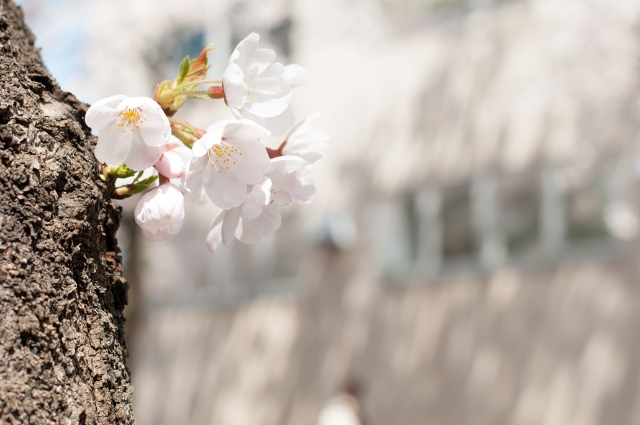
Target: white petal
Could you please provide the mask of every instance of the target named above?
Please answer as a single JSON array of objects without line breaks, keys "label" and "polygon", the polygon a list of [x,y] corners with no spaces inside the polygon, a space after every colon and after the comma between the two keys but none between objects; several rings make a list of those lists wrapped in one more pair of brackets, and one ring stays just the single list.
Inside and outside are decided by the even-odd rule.
[{"label": "white petal", "polygon": [[328,141],[330,138],[328,134],[317,129],[313,128],[313,123],[320,115],[316,113],[308,117],[293,128],[287,137],[287,141],[283,150],[283,155],[294,155],[300,157],[309,163],[313,163],[324,156],[328,146]]},{"label": "white petal", "polygon": [[211,147],[215,144],[220,144],[224,128],[217,128],[208,132],[195,142],[192,148],[192,154],[194,158],[203,157]]},{"label": "white petal", "polygon": [[206,243],[209,251],[213,253],[219,246],[222,241],[221,232],[222,226],[222,222],[228,211],[224,210],[215,217],[211,225],[208,233],[206,239]]},{"label": "white petal", "polygon": [[120,111],[127,109],[131,109],[142,108],[145,103],[145,99],[149,99],[150,98],[142,97],[126,97],[122,102],[119,107]]},{"label": "white petal", "polygon": [[222,137],[229,139],[253,140],[270,135],[270,132],[266,129],[260,126],[251,120],[242,119],[235,122],[229,122],[224,128],[222,135]]},{"label": "white petal", "polygon": [[256,218],[262,213],[263,205],[257,203],[250,200],[245,200],[238,208],[240,217],[250,220]]},{"label": "white petal", "polygon": [[101,163],[105,163],[112,166],[117,166],[123,163],[130,151],[132,143],[132,131],[123,131],[121,127],[118,127],[116,121],[112,121],[100,128],[98,135],[98,141],[94,152],[96,157]]},{"label": "white petal", "polygon": [[169,142],[171,133],[170,124],[164,112],[157,102],[149,98],[141,98],[142,102],[141,109],[146,118],[145,122],[140,123],[139,130],[145,143],[150,146],[162,146]]},{"label": "white petal", "polygon": [[232,241],[237,227],[238,227],[239,217],[237,209],[233,208],[228,212],[223,221],[222,226],[222,241],[224,245],[228,247]]},{"label": "white petal", "polygon": [[239,182],[231,180],[227,176],[228,173],[219,173],[211,166],[212,170],[208,170],[205,177],[209,177],[209,180],[204,180],[204,188],[209,198],[214,204],[223,209],[229,209],[239,206],[244,200],[246,196],[246,183]]},{"label": "white petal", "polygon": [[243,221],[241,218],[240,223],[235,232],[235,237],[241,242],[247,244],[256,244],[260,242],[263,238],[256,232],[248,228],[243,225]]},{"label": "white petal", "polygon": [[266,150],[263,144],[255,140],[248,140],[229,139],[226,143],[237,148],[239,152],[233,153],[231,157],[233,161],[227,164],[228,169],[223,169],[221,174],[229,174],[231,179],[248,184],[255,184],[261,181],[264,175],[270,169],[270,161]]},{"label": "white petal", "polygon": [[270,199],[271,180],[264,177],[261,183],[250,186],[250,189],[244,202],[239,208],[240,217],[246,219],[251,220],[257,218],[262,212],[263,207],[269,203]]},{"label": "white petal", "polygon": [[301,205],[307,205],[313,201],[316,193],[316,189],[309,171],[306,167],[306,162],[299,157],[291,156],[282,156],[271,160],[271,168],[267,174],[272,181],[275,194],[271,197],[279,206],[283,206],[294,200]]},{"label": "white petal", "polygon": [[281,80],[283,79],[285,72],[285,67],[283,64],[275,62],[277,63],[273,63],[259,73],[258,78],[275,78]]},{"label": "white petal", "polygon": [[315,199],[316,193],[316,188],[311,175],[307,169],[302,169],[296,172],[296,178],[295,183],[289,190],[293,199],[301,206],[307,206]]},{"label": "white petal", "polygon": [[139,132],[133,132],[131,148],[124,162],[127,166],[133,170],[139,171],[153,166],[163,153],[163,147],[154,147],[146,145],[143,141]]},{"label": "white petal", "polygon": [[305,83],[308,76],[308,71],[296,64],[290,64],[285,67],[284,75],[283,77],[285,82],[291,87],[296,87],[301,85]]},{"label": "white petal", "polygon": [[271,165],[268,174],[273,181],[273,185],[277,187],[277,179],[281,178],[286,175],[292,173],[298,169],[305,166],[305,162],[301,158],[290,156],[280,156],[282,157],[275,158],[271,160]]},{"label": "white petal", "polygon": [[229,64],[236,62],[235,63],[243,70],[248,70],[254,66],[256,54],[258,47],[259,39],[259,35],[255,33],[251,33],[236,46],[229,60]]},{"label": "white petal", "polygon": [[249,198],[253,200],[260,205],[268,205],[270,198],[270,191],[272,187],[272,183],[270,179],[265,177],[261,182],[252,186],[247,196]]},{"label": "white petal", "polygon": [[244,107],[250,112],[255,115],[267,118],[279,115],[288,107],[291,95],[291,88],[281,80],[273,79],[259,79],[254,80],[254,85],[248,88],[248,98]]},{"label": "white petal", "polygon": [[232,62],[227,68],[223,74],[222,78],[225,97],[228,105],[235,108],[240,108],[244,105],[248,95],[248,88],[246,83],[244,80],[244,72],[239,66]]},{"label": "white petal", "polygon": [[90,106],[85,115],[85,121],[88,126],[92,128],[98,128],[108,124],[112,120],[116,120],[120,112],[118,107],[126,97],[125,95],[115,95],[98,101],[91,106]]},{"label": "white petal", "polygon": [[283,113],[275,117],[265,118],[251,114],[249,111],[243,110],[240,113],[242,117],[255,122],[270,132],[272,136],[279,136],[285,134],[295,124],[295,120],[291,106],[290,106],[285,109]]},{"label": "white petal", "polygon": [[206,158],[194,158],[190,165],[188,170],[185,184],[186,188],[186,197],[188,202],[192,202],[197,201],[201,191],[203,191],[203,173],[206,166]]},{"label": "white petal", "polygon": [[273,204],[263,207],[263,212],[256,220],[243,220],[243,226],[246,228],[258,233],[263,237],[266,237],[274,233],[281,225],[281,215],[278,206]]},{"label": "white petal", "polygon": [[274,51],[270,49],[260,48],[262,49],[257,49],[256,54],[256,64],[255,64],[258,68],[258,74],[261,74],[264,70],[270,66],[275,59],[276,55]]}]

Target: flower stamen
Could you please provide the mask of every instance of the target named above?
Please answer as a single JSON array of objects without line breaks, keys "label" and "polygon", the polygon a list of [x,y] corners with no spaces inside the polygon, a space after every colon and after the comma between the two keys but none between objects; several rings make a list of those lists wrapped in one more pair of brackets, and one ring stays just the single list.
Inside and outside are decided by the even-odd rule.
[{"label": "flower stamen", "polygon": [[132,132],[139,128],[139,126],[147,120],[146,116],[142,112],[140,108],[125,108],[120,114],[116,122],[118,127],[123,127],[123,132],[127,132],[127,127],[131,127],[130,128]]},{"label": "flower stamen", "polygon": [[212,146],[207,152],[208,159],[210,164],[219,172],[223,169],[229,169],[229,165],[226,163],[230,163],[234,165],[238,163],[232,159],[234,159],[231,155],[236,154],[243,155],[235,146],[224,143],[225,144],[217,144]]}]

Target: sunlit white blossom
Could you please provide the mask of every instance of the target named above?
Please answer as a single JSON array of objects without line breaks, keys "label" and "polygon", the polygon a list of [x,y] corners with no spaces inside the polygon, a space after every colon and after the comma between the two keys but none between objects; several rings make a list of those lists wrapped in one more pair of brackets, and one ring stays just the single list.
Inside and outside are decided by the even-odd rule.
[{"label": "sunlit white blossom", "polygon": [[247,118],[266,128],[274,135],[284,134],[294,123],[294,117],[289,105],[292,88],[305,82],[308,72],[298,65],[293,64],[286,67],[280,63],[274,61],[276,56],[274,50],[258,48],[259,40],[259,34],[252,33],[239,43],[232,54],[222,78],[226,102],[236,118]]},{"label": "sunlit white blossom", "polygon": [[316,189],[310,171],[310,166],[306,161],[299,157],[295,156],[282,156],[271,160],[271,166],[266,176],[270,178],[272,182],[272,199],[277,205],[282,206],[294,201],[303,206],[309,205],[315,197]]},{"label": "sunlit white blossom", "polygon": [[291,155],[300,157],[311,164],[324,156],[328,146],[328,141],[330,138],[328,134],[313,127],[314,122],[321,115],[317,113],[308,117],[295,126],[288,135],[284,143],[282,150],[282,155]]},{"label": "sunlit white blossom", "polygon": [[240,206],[221,211],[214,219],[207,237],[208,245],[211,251],[215,251],[217,244],[221,242],[227,247],[232,240],[237,227],[241,220],[256,220],[263,212],[263,208],[271,202],[271,180],[263,177],[262,181],[256,184],[247,186],[245,200]]},{"label": "sunlit white blossom", "polygon": [[274,203],[271,203],[263,207],[261,214],[254,219],[250,220],[242,218],[239,220],[239,224],[236,230],[235,235],[238,240],[246,244],[254,244],[260,242],[260,240],[271,235],[281,226],[282,218],[278,205]]},{"label": "sunlit white blossom", "polygon": [[169,141],[170,131],[170,123],[160,106],[152,99],[145,97],[129,97],[122,95],[116,95],[101,100],[92,105],[87,111],[85,121],[89,127],[99,128],[97,145],[95,151],[95,156],[100,162],[115,166],[125,163],[128,167],[134,170],[143,170],[154,165],[163,152],[163,146]]},{"label": "sunlit white blossom", "polygon": [[134,215],[136,223],[140,226],[145,237],[151,241],[162,241],[179,232],[184,220],[184,198],[183,194],[177,186],[167,183],[154,188],[148,191],[140,200],[135,209]]},{"label": "sunlit white blossom", "polygon": [[192,151],[193,156],[187,179],[187,186],[190,192],[197,195],[203,188],[211,201],[219,207],[226,210],[238,206],[244,202],[247,194],[247,185],[252,185],[260,182],[270,167],[270,161],[264,145],[260,142],[260,138],[269,134],[267,130],[248,120],[240,120],[236,122],[223,122],[209,127],[208,132],[194,144]]},{"label": "sunlit white blossom", "polygon": [[211,225],[206,239],[208,248],[212,253],[218,248],[221,242],[227,247],[231,243],[234,237],[245,244],[255,244],[261,241],[262,239],[271,235],[280,227],[282,220],[278,205],[274,203],[270,203],[261,208],[261,213],[253,219],[240,218],[240,213],[238,208],[234,208],[230,210],[223,210],[215,217]]}]

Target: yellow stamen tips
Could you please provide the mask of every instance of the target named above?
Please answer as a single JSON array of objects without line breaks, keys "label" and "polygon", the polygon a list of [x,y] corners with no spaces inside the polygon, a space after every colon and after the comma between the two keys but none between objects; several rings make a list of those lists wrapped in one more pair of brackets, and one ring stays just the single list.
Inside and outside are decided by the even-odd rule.
[{"label": "yellow stamen tips", "polygon": [[256,87],[254,84],[253,88],[255,89]]},{"label": "yellow stamen tips", "polygon": [[248,92],[247,95],[250,95],[250,92]]},{"label": "yellow stamen tips", "polygon": [[169,219],[172,217],[170,215],[166,215],[166,218]]},{"label": "yellow stamen tips", "polygon": [[271,200],[270,203],[271,204],[275,201],[273,200]]},{"label": "yellow stamen tips", "polygon": [[142,112],[140,108],[136,108],[132,109],[127,108],[122,111],[116,122],[117,126],[123,127],[123,132],[127,133],[126,132],[126,127],[131,127],[132,132],[136,130],[143,123],[148,119],[145,116]]},{"label": "yellow stamen tips", "polygon": [[238,153],[242,155],[235,146],[227,144],[223,142],[223,143],[212,146],[207,153],[209,161],[211,166],[215,167],[218,172],[221,172],[222,168],[221,166],[219,169],[218,165],[224,165],[224,169],[229,169],[229,166],[225,164],[230,162],[237,165],[237,161],[233,161],[232,155]]}]

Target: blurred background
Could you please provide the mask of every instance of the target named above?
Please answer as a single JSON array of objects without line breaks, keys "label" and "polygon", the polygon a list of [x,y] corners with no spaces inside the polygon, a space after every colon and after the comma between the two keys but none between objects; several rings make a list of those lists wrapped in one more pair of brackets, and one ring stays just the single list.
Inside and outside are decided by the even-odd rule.
[{"label": "blurred background", "polygon": [[[292,104],[298,120],[316,111],[322,114],[317,126],[332,136],[327,154],[313,169],[319,195],[311,206],[285,208],[282,229],[256,246],[237,244],[209,255],[204,241],[215,207],[190,206],[181,234],[163,243],[147,243],[132,220],[136,198],[122,203],[125,218],[118,236],[130,290],[127,330],[136,417],[139,425],[305,425],[356,425],[355,411],[364,425],[484,424],[553,425],[640,424],[640,318],[638,190],[640,179],[640,0],[21,0],[28,23],[36,34],[46,65],[63,88],[89,103],[113,94],[151,96],[156,83],[174,77],[183,55],[194,56],[212,41],[210,78],[219,78],[235,45],[253,30],[261,34],[261,45],[276,50],[280,62],[300,64],[310,72],[307,84],[295,90]],[[190,103],[177,116],[203,127],[230,115],[222,101]]]}]

